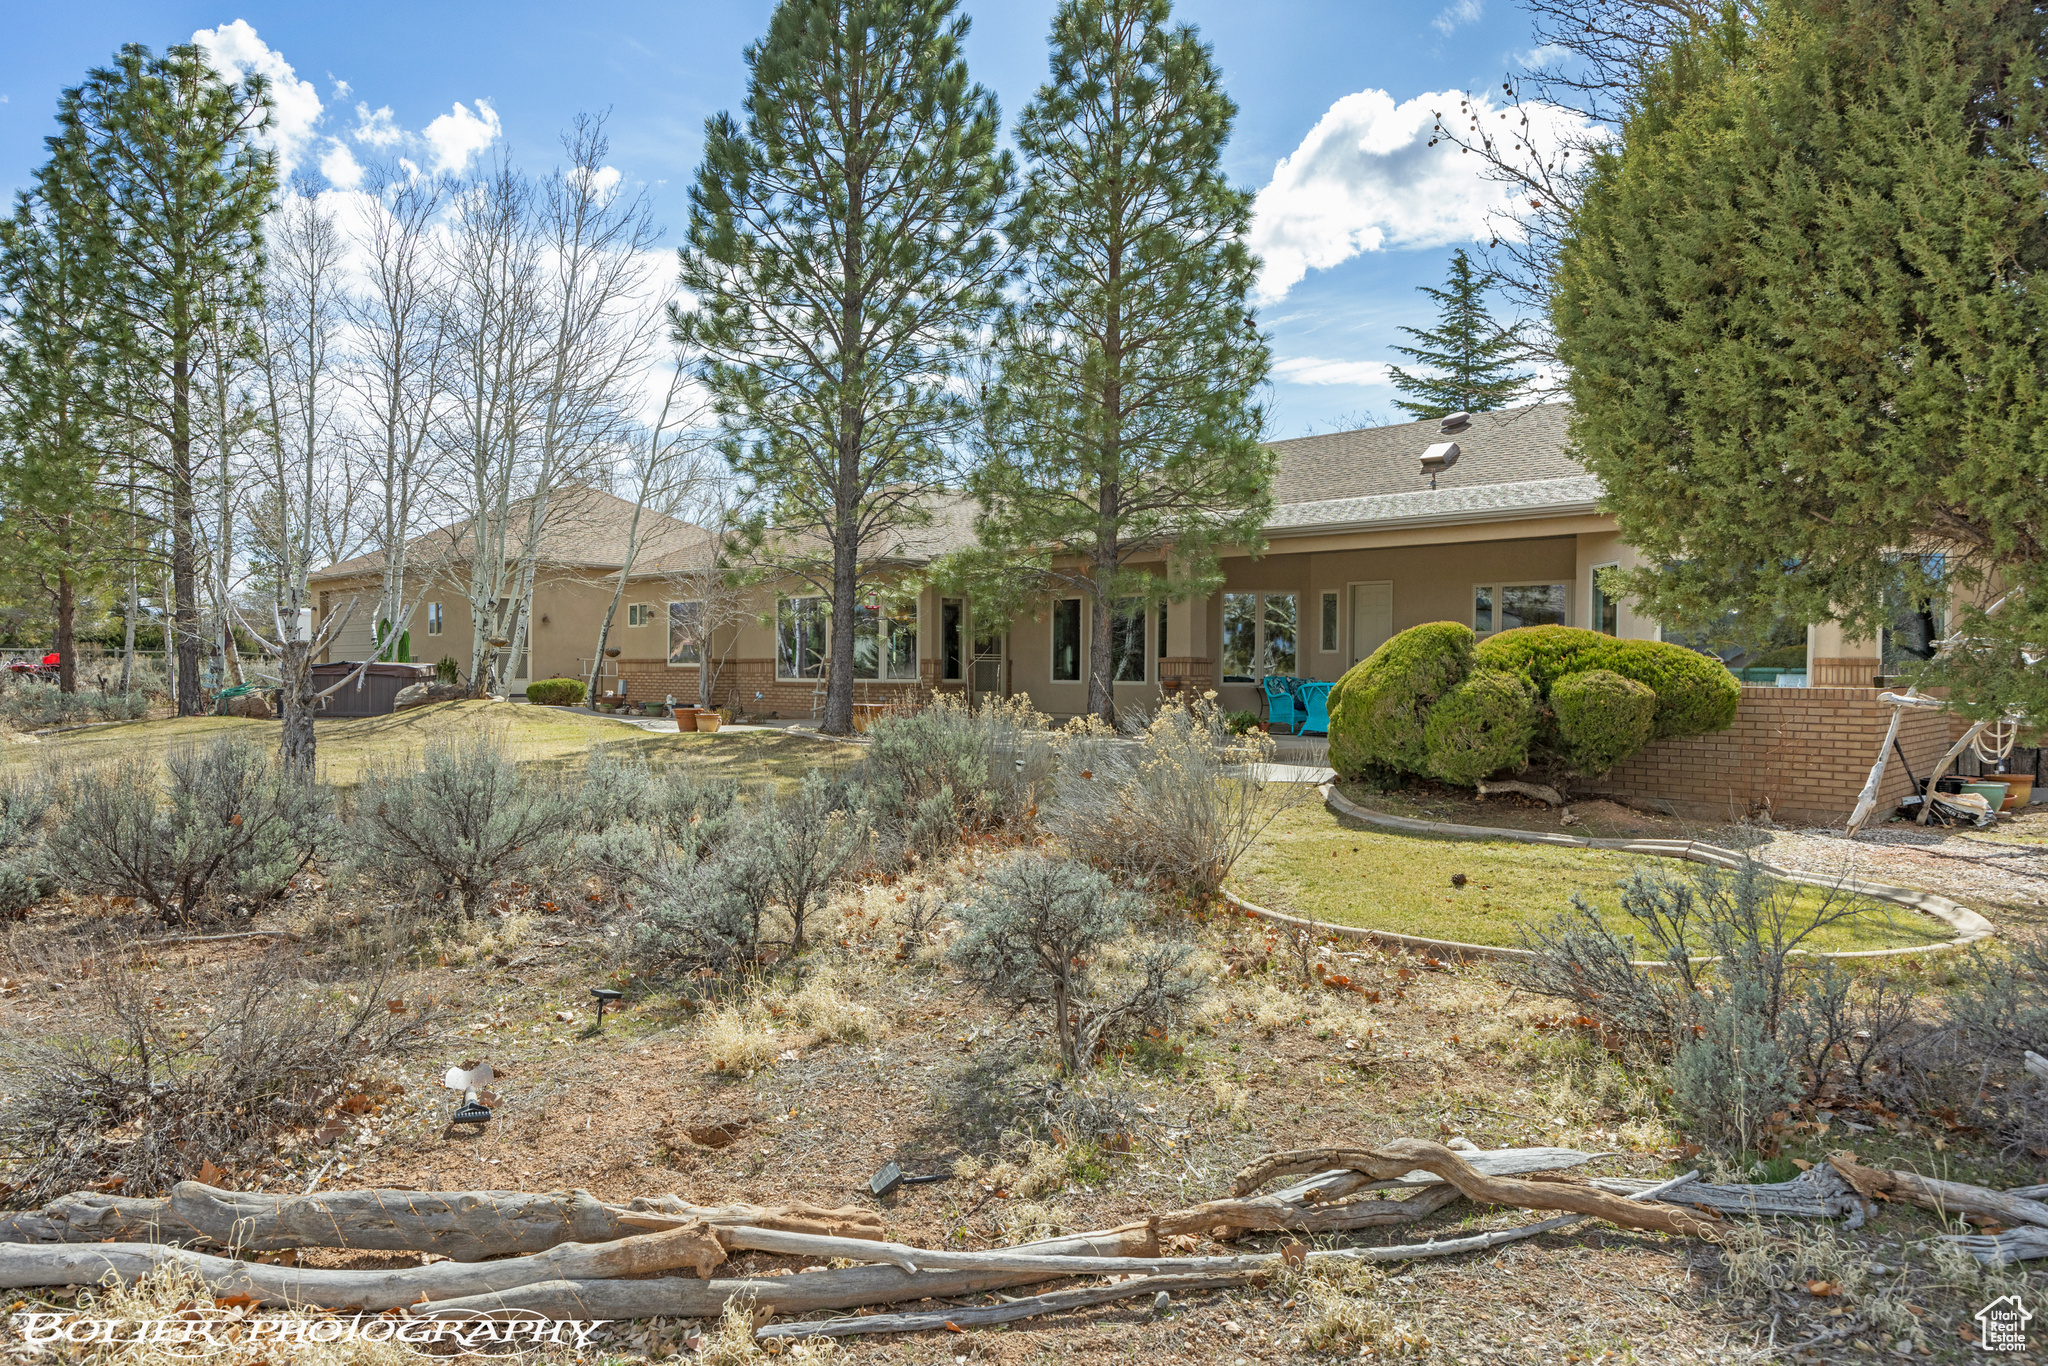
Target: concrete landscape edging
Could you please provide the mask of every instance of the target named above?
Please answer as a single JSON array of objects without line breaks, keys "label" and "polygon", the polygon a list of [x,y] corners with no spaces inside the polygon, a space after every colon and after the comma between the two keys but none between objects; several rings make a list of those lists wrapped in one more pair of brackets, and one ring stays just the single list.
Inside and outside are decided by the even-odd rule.
[{"label": "concrete landscape edging", "polygon": [[[1395,832],[1440,838],[1497,840],[1605,850],[1687,860],[1723,867],[1740,866],[1742,854],[1699,841],[1602,839],[1420,820],[1369,811],[1348,800],[1331,781],[1317,787],[1327,807],[1343,816]],[[1955,937],[1941,944],[1902,948],[1816,953],[1813,957],[1843,960],[1881,959],[1960,949],[1992,937],[1997,931],[1986,917],[1938,894],[1866,882],[1851,878],[1829,879],[1794,872],[1757,860],[1758,867],[1780,880],[1845,891],[1928,915],[1953,929]],[[1429,938],[1294,917],[1247,901],[1226,890],[1222,893],[1229,904],[1253,916],[1326,934],[1450,958],[1528,960],[1535,956],[1528,950]],[[1668,968],[1663,960],[1637,961],[1637,967]]]}]

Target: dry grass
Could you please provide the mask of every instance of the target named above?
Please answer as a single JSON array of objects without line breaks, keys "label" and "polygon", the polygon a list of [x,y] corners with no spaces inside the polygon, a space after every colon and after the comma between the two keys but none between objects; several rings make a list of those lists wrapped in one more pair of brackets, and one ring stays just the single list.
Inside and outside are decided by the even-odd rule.
[{"label": "dry grass", "polygon": [[709,1014],[700,1036],[717,1070],[745,1076],[795,1052],[827,1043],[872,1042],[886,1037],[890,1029],[885,1013],[867,1001],[855,970],[843,965],[825,964],[811,967],[796,990],[755,992],[742,1002],[719,1007]]}]

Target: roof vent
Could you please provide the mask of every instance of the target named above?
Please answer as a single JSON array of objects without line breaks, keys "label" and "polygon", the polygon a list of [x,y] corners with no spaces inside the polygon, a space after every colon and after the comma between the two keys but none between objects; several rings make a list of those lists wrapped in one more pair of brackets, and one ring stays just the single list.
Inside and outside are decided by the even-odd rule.
[{"label": "roof vent", "polygon": [[1461,453],[1459,445],[1454,441],[1430,445],[1421,456],[1421,472],[1430,476],[1432,489],[1436,487],[1437,476],[1443,471],[1456,463]]},{"label": "roof vent", "polygon": [[1470,418],[1469,413],[1461,411],[1446,415],[1440,422],[1440,434],[1452,434],[1463,430],[1469,426]]}]

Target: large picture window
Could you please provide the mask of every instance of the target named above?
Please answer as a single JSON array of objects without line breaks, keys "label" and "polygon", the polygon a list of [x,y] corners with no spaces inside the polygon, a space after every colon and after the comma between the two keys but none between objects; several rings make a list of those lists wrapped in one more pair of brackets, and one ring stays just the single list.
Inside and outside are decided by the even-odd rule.
[{"label": "large picture window", "polygon": [[915,681],[918,676],[917,638],[918,625],[916,602],[880,605],[867,603],[857,605],[854,614],[853,677],[863,681]]},{"label": "large picture window", "polygon": [[1299,598],[1294,593],[1224,593],[1221,650],[1222,682],[1255,683],[1264,675],[1296,676],[1299,670]]},{"label": "large picture window", "polygon": [[703,604],[699,601],[681,601],[668,603],[669,633],[667,660],[670,665],[692,665],[702,663],[698,640]]},{"label": "large picture window", "polygon": [[797,680],[817,679],[824,677],[826,658],[826,602],[821,596],[779,599],[777,607],[777,674],[779,678]]},{"label": "large picture window", "polygon": [[1051,677],[1055,682],[1080,680],[1082,651],[1081,603],[1079,598],[1060,599],[1052,604],[1051,639]]},{"label": "large picture window", "polygon": [[1110,621],[1112,677],[1113,682],[1144,682],[1146,677],[1146,650],[1147,612],[1142,601],[1130,600],[1121,604]]},{"label": "large picture window", "polygon": [[1569,624],[1570,585],[1561,583],[1512,583],[1474,586],[1473,630],[1480,634],[1528,626]]}]

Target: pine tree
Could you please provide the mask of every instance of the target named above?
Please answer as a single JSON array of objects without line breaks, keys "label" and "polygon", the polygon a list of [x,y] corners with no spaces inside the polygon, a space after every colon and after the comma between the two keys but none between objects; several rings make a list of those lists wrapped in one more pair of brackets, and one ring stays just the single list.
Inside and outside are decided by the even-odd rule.
[{"label": "pine tree", "polygon": [[1417,419],[1441,418],[1457,411],[1480,412],[1509,406],[1525,391],[1534,376],[1515,373],[1515,361],[1521,351],[1520,324],[1503,328],[1495,323],[1485,305],[1484,294],[1491,281],[1483,272],[1476,271],[1465,249],[1455,249],[1445,288],[1419,287],[1442,308],[1438,325],[1435,329],[1400,328],[1420,344],[1393,348],[1413,363],[1439,372],[1432,376],[1411,374],[1398,367],[1390,367],[1393,385],[1415,401],[1395,400],[1395,405]]},{"label": "pine tree", "polygon": [[20,194],[14,215],[0,225],[0,514],[11,570],[35,579],[50,603],[61,691],[76,690],[75,620],[81,590],[107,567],[101,554],[110,520],[101,502],[106,433],[99,419],[104,390],[104,351],[93,342],[105,268],[105,234],[94,230],[103,206],[84,196],[59,157],[38,170],[34,188]]},{"label": "pine tree", "polygon": [[1966,712],[1995,714],[2011,705],[2048,718],[2048,556],[2048,301],[2037,286],[2048,255],[2040,205],[2048,199],[2048,73],[2036,11],[2013,0],[1787,0],[1751,31],[1734,23],[1679,46],[1656,71],[1618,141],[1599,154],[1564,248],[1553,315],[1574,403],[1569,435],[1646,565],[1624,579],[1646,614],[1686,627],[1738,609],[1747,618],[1842,622],[1853,638],[1875,640],[1901,609],[1901,595],[1956,594],[1961,611],[1947,622],[1971,641],[1924,674]]},{"label": "pine tree", "polygon": [[725,455],[763,503],[750,530],[770,563],[819,587],[829,600],[832,622],[823,729],[840,734],[852,729],[855,614],[864,586],[901,564],[903,532],[928,522],[930,500],[940,490],[944,447],[969,414],[951,383],[996,304],[1008,264],[995,230],[1013,181],[994,95],[969,81],[961,46],[969,25],[953,0],[781,0],[764,38],[749,48],[744,122],[724,113],[708,122],[705,156],[696,181],[681,277],[698,306],[677,318],[678,341],[701,349],[703,377],[729,434]]},{"label": "pine tree", "polygon": [[[984,581],[1006,580],[1010,597],[1077,590],[1090,602],[1089,710],[1114,720],[1112,624],[1138,603],[1205,595],[1219,582],[1218,545],[1261,546],[1275,460],[1259,440],[1265,414],[1254,398],[1271,361],[1247,302],[1258,264],[1244,243],[1253,197],[1225,180],[1220,160],[1236,111],[1207,48],[1191,26],[1171,27],[1170,0],[1066,0],[1052,23],[1052,77],[1022,114],[1016,137],[1027,159],[1026,183],[1007,231],[1027,259],[1022,297],[1003,324],[998,378],[987,391],[986,456],[973,475]],[[1164,575],[1130,568],[1132,557],[1171,547]],[[985,591],[976,613],[995,614],[1006,594]]]},{"label": "pine tree", "polygon": [[199,561],[195,484],[206,457],[196,451],[194,400],[210,328],[220,314],[246,315],[260,296],[263,222],[277,187],[273,155],[259,144],[272,108],[261,77],[230,85],[211,69],[197,45],[172,46],[160,56],[131,44],[60,98],[58,133],[48,145],[82,200],[104,205],[100,248],[106,258],[94,345],[108,357],[104,417],[148,434],[138,456],[161,482],[169,533],[177,699],[181,715],[200,710]]}]

